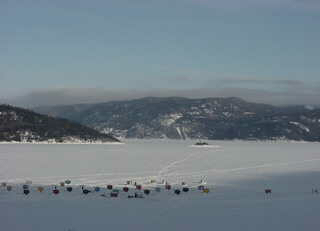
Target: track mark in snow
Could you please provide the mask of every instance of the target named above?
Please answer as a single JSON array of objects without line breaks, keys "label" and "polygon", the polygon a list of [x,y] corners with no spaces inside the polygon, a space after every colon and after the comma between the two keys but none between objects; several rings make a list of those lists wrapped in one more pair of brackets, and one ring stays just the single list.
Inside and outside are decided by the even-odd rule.
[{"label": "track mark in snow", "polygon": [[316,159],[314,159],[299,161],[294,162],[278,163],[273,164],[273,163],[266,164],[260,165],[249,167],[236,168],[232,169],[224,170],[228,172],[238,171],[254,169],[263,168],[271,167],[276,166],[287,166],[300,164],[309,162],[320,161],[320,158]]},{"label": "track mark in snow", "polygon": [[[158,177],[160,178],[165,175],[166,176],[170,176],[177,175],[173,173],[169,173],[169,170],[178,165],[184,162],[188,161],[194,156],[202,156],[203,153],[195,153],[193,152],[188,155],[188,156],[183,159],[174,161],[170,163],[161,169],[160,170],[158,173]],[[218,151],[220,150],[216,150],[216,152]],[[205,154],[207,154],[206,152]],[[210,154],[212,154],[211,152]]]},{"label": "track mark in snow", "polygon": [[[127,177],[133,176],[157,173],[154,171],[147,171],[143,172],[132,172],[112,173],[103,173],[91,174],[72,176],[56,176],[36,177],[32,177],[16,178],[10,179],[5,181],[14,182],[23,182],[27,179],[31,179],[35,182],[40,182],[38,183],[47,182],[54,182],[59,183],[57,182],[63,181],[67,179],[71,179],[75,181],[82,181],[85,179],[87,179],[99,177],[104,177],[111,176],[109,177],[116,176],[129,176]],[[6,179],[1,179],[4,180]]]},{"label": "track mark in snow", "polygon": [[175,175],[182,176],[199,176],[205,173],[215,172],[219,174],[220,173],[225,173],[242,171],[247,170],[255,169],[272,167],[277,166],[285,166],[296,165],[310,162],[319,161],[320,161],[320,158],[316,159],[314,159],[299,161],[294,162],[278,163],[271,163],[254,166],[248,167],[242,167],[230,169],[210,169],[196,172],[184,173],[175,174]]}]

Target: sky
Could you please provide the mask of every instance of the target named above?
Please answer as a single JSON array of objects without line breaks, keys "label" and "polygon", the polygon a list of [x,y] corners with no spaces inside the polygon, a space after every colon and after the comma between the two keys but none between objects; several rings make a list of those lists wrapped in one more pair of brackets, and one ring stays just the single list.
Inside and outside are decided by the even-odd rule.
[{"label": "sky", "polygon": [[253,101],[275,104],[317,104],[320,96],[320,0],[89,0],[0,0],[0,99],[14,99],[25,104],[55,104],[92,102],[132,98],[147,96],[174,96],[197,97],[234,96]]}]

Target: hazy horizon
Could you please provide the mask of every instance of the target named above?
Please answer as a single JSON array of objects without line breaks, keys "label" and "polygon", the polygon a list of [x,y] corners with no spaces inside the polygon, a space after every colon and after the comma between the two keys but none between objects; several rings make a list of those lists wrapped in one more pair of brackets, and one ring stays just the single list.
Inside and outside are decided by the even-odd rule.
[{"label": "hazy horizon", "polygon": [[101,103],[113,101],[121,101],[137,99],[147,97],[181,97],[194,99],[205,98],[213,98],[220,97],[224,98],[229,97],[236,97],[241,98],[249,102],[268,104],[278,106],[303,105],[310,105],[319,106],[320,104],[318,101],[319,97],[318,95],[309,96],[302,93],[298,96],[293,92],[284,94],[280,92],[271,92],[252,89],[238,89],[234,88],[213,90],[204,88],[202,89],[184,89],[180,90],[172,89],[154,89],[146,91],[129,89],[117,90],[109,90],[100,88],[84,89],[56,89],[36,90],[20,96],[4,99],[0,99],[0,104],[11,104],[17,106],[25,107],[29,108],[41,106],[71,105],[78,104],[88,104]]}]

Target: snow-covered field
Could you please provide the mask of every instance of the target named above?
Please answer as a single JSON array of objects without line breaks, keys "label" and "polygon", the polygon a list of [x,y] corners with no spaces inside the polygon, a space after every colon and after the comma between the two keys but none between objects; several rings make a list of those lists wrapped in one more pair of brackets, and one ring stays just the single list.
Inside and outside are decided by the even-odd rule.
[{"label": "snow-covered field", "polygon": [[[63,145],[37,144],[0,144],[0,181],[13,185],[13,191],[7,192],[3,186],[0,190],[0,230],[60,231],[105,230],[109,229],[126,230],[244,230],[317,230],[320,225],[319,213],[320,209],[320,195],[310,193],[313,188],[320,188],[320,143],[268,142],[216,141],[208,142],[212,145],[208,147],[194,147],[192,141],[152,140],[128,140],[125,144]],[[121,184],[131,180],[144,184],[149,181],[163,179],[172,184],[180,184],[184,181],[193,187],[204,176],[207,180],[207,184],[210,188],[210,193],[206,194],[196,190],[176,195],[171,191],[152,192],[143,199],[127,199],[125,193],[120,192],[120,198],[101,197],[102,192],[83,195],[79,185],[85,185],[89,188],[98,185],[104,187],[108,184]],[[70,178],[75,189],[70,193],[63,190],[58,196],[51,193],[52,185]],[[45,185],[45,191],[41,193],[32,188],[28,196],[23,195],[21,187],[26,180],[32,180],[34,185]],[[265,195],[264,190],[268,188],[272,189],[272,195]]]}]

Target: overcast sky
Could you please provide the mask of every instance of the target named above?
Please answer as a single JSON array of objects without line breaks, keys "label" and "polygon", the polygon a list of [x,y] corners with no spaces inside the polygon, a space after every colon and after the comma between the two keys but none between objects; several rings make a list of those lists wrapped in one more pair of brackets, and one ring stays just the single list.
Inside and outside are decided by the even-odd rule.
[{"label": "overcast sky", "polygon": [[250,100],[278,104],[297,103],[316,104],[320,94],[320,0],[89,0],[0,0],[0,98],[10,98],[19,96],[27,105],[37,99],[46,104],[45,98],[51,104],[100,101],[152,95],[166,96],[175,95],[191,97],[222,96],[239,96]]}]

